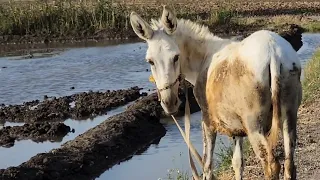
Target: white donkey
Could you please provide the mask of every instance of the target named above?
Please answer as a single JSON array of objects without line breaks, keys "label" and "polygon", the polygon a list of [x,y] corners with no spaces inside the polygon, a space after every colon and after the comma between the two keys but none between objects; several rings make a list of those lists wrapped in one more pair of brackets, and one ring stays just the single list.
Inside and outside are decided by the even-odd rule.
[{"label": "white donkey", "polygon": [[296,134],[297,112],[301,101],[302,91],[300,79],[301,71],[301,66],[296,52],[288,42],[276,33],[264,30],[258,31],[241,41],[233,41],[215,36],[205,27],[187,20],[177,18],[173,11],[165,5],[161,20],[152,20],[151,26],[135,12],[131,13],[130,19],[133,30],[139,37],[147,42],[148,48],[146,55],[147,62],[151,64],[151,70],[159,92],[162,107],[167,114],[172,115],[177,111],[180,104],[178,93],[179,80],[183,74],[186,80],[194,85],[194,94],[202,110],[203,144],[203,178],[208,180],[215,179],[212,168],[212,156],[217,132],[235,138],[235,144],[232,164],[237,180],[242,179],[244,165],[242,151],[242,137],[247,136],[264,169],[265,179],[279,179],[280,165],[274,154],[273,149],[277,142],[278,132],[281,128],[284,139],[285,161],[284,179],[296,179],[296,174],[294,162],[294,156],[296,141]]}]

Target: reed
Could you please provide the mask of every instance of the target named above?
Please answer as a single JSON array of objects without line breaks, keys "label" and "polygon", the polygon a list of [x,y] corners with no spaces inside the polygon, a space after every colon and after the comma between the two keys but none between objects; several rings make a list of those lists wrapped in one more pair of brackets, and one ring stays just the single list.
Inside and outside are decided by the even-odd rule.
[{"label": "reed", "polygon": [[[103,0],[77,1],[65,0],[49,1],[51,2],[39,0],[28,3],[17,4],[17,2],[10,1],[0,7],[0,35],[3,36],[9,35],[39,37],[46,37],[48,36],[52,38],[63,37],[68,37],[72,36],[77,37],[93,36],[102,31],[112,36],[112,34],[118,34],[123,31],[122,35],[128,34],[132,31],[129,21],[129,15],[132,10],[137,11],[142,16],[147,19],[153,18],[157,18],[161,15],[159,9],[155,6],[148,7],[147,5],[139,6],[132,5],[126,6],[120,3],[113,3],[112,0]],[[205,17],[189,7],[190,6],[178,6],[180,7],[175,7],[178,17],[191,19],[197,21],[212,18],[205,13]],[[226,17],[228,18],[229,14],[222,13],[215,11],[214,14],[215,21],[220,22],[227,22]]]},{"label": "reed", "polygon": [[[130,28],[128,20],[129,14],[130,12],[128,8],[119,4],[112,4],[112,1],[108,0],[103,0],[91,1],[88,3],[85,1],[69,1],[59,0],[48,3],[50,2],[44,1],[37,1],[29,4],[25,3],[18,5],[14,2],[10,2],[0,7],[0,35],[16,35],[23,36],[27,35],[36,36],[49,36],[53,37],[68,36],[78,36],[93,35],[101,30],[108,30],[116,32],[117,30],[126,31]],[[133,6],[131,10],[135,9]],[[145,12],[149,14],[151,12]]]},{"label": "reed", "polygon": [[[133,32],[129,22],[129,15],[133,10],[138,12],[144,19],[157,18],[161,17],[161,9],[162,1],[155,1],[156,4],[152,3],[137,4],[126,2],[119,3],[118,1],[108,0],[36,0],[28,2],[9,1],[0,5],[0,42],[7,42],[11,40],[15,41],[19,41],[19,37],[25,37],[28,41],[33,38],[46,39],[44,38],[58,39],[62,38],[71,39],[95,38],[96,37],[109,39],[110,38],[137,38]],[[238,27],[249,31],[253,27],[261,28],[267,26],[280,25],[286,22],[290,22],[294,19],[298,24],[303,26],[309,31],[316,32],[320,32],[319,22],[310,22],[306,20],[302,21],[297,18],[288,18],[284,20],[279,21],[279,17],[265,18],[267,17],[248,17],[241,15],[240,11],[235,9],[233,0],[228,0],[228,2],[222,2],[218,1],[213,4],[217,7],[205,8],[210,6],[196,7],[196,3],[180,4],[169,1],[165,3],[171,6],[177,14],[177,17],[184,18],[199,22],[209,26],[214,33],[220,33],[226,30],[230,31],[232,30],[237,31]],[[250,21],[250,19],[259,19],[259,21]],[[7,41],[5,37],[9,37]]]}]

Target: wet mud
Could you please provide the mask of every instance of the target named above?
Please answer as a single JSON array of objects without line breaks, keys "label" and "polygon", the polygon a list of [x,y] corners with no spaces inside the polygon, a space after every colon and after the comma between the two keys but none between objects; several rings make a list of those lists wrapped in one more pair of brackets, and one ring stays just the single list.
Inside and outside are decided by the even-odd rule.
[{"label": "wet mud", "polygon": [[63,123],[53,122],[54,123],[44,122],[36,122],[38,123],[25,124],[22,126],[9,126],[3,127],[0,131],[0,146],[5,147],[10,147],[14,146],[15,141],[19,140],[23,140],[30,139],[35,142],[43,142],[48,140],[53,142],[57,142],[62,141],[63,137],[69,133],[70,132],[75,130],[71,128]]},{"label": "wet mud", "polygon": [[93,92],[91,91],[57,98],[55,97],[50,97],[44,96],[44,101],[37,100],[26,102],[22,104],[18,105],[0,105],[0,121],[17,122],[33,122],[56,121],[62,121],[68,118],[79,119],[77,120],[96,117],[96,116],[105,114],[110,109],[121,106],[127,103],[137,99],[141,96],[140,92],[140,88],[136,87],[131,88],[112,91],[108,90],[104,92]]}]

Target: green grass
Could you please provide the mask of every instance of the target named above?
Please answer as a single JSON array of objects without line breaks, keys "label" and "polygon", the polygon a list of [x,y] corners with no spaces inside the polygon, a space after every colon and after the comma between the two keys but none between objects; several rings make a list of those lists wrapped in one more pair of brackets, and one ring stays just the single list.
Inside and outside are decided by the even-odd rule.
[{"label": "green grass", "polygon": [[318,49],[317,49],[313,56],[311,60],[310,59],[304,68],[304,78],[302,83],[303,87],[303,103],[310,103],[314,101],[316,99],[320,98],[320,48]]},{"label": "green grass", "polygon": [[[217,154],[220,160],[220,163],[217,170],[216,171],[217,176],[220,176],[220,174],[225,172],[226,170],[230,170],[232,169],[232,165],[233,149],[233,145],[228,147],[225,146],[224,151],[222,148],[221,153]],[[244,139],[243,142],[243,153],[244,159],[250,152],[250,142],[246,139]]]},{"label": "green grass", "polygon": [[312,22],[305,24],[304,27],[305,28],[307,32],[312,32],[317,33],[315,32],[320,32],[320,22]]}]

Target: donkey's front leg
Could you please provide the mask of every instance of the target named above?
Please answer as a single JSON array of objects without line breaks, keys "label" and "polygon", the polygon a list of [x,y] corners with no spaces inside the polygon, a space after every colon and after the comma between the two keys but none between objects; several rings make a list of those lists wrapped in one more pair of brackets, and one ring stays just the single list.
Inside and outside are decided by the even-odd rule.
[{"label": "donkey's front leg", "polygon": [[215,132],[210,131],[210,130],[206,123],[204,123],[203,126],[203,130],[205,135],[206,145],[206,149],[204,159],[203,179],[204,180],[214,180],[216,179],[213,173],[212,165],[213,163],[213,152],[214,150],[216,137],[217,133]]},{"label": "donkey's front leg", "polygon": [[202,121],[202,130],[203,144],[203,153],[202,162],[204,165],[206,160],[207,154],[207,142],[206,135],[205,126],[204,128],[205,124],[203,120]]}]

